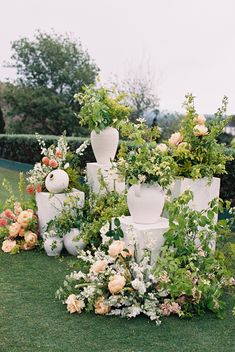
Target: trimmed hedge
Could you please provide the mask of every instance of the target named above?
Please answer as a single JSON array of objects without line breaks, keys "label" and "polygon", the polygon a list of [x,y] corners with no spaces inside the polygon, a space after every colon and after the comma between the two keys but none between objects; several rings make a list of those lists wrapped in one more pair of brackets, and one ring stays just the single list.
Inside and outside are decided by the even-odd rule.
[{"label": "trimmed hedge", "polygon": [[[36,162],[40,161],[41,157],[41,150],[35,135],[14,135],[0,134],[0,158],[31,164],[35,164]],[[91,162],[95,161],[95,159],[91,146],[89,145],[81,157],[81,166],[85,167],[87,162]],[[84,142],[85,138],[81,137],[67,137],[68,143],[72,151],[74,151]],[[44,135],[43,138],[45,141],[47,148],[52,144],[57,142],[59,136],[49,135]]]},{"label": "trimmed hedge", "polygon": [[[39,161],[41,157],[40,152],[40,148],[37,141],[35,135],[14,135],[0,134],[0,158],[16,161],[23,163],[34,164]],[[227,164],[227,170],[228,174],[221,176],[221,197],[232,201],[233,205],[235,205],[235,159],[233,160]],[[95,158],[90,144],[81,158],[81,167],[85,167],[87,162],[94,162]],[[86,139],[82,137],[67,137],[70,148],[73,151],[77,149],[83,142]],[[59,137],[57,136],[47,135],[42,137],[45,141],[47,146],[49,146],[57,141]],[[235,149],[233,149],[233,154],[235,158]]]}]

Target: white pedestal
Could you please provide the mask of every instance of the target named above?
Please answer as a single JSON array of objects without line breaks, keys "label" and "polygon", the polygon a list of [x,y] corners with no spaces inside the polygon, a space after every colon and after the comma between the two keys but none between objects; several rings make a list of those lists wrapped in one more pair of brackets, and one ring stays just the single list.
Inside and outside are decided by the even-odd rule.
[{"label": "white pedestal", "polygon": [[85,197],[84,192],[79,191],[73,188],[73,192],[67,193],[56,194],[52,194],[48,192],[42,192],[36,193],[36,200],[38,211],[39,230],[41,235],[43,235],[43,233],[46,229],[47,225],[48,222],[58,216],[63,207],[64,203],[65,200],[72,196],[73,197],[77,198],[77,206],[78,208],[82,208],[84,204],[84,201]]},{"label": "white pedestal", "polygon": [[96,163],[87,163],[87,176],[88,182],[91,187],[93,192],[98,193],[105,193],[105,189],[101,189],[100,182],[100,175],[102,175],[107,185],[108,190],[111,191],[115,189],[118,193],[121,193],[125,191],[125,182],[120,182],[118,179],[118,175],[112,172],[112,174],[110,173],[111,167],[111,165],[100,164]]},{"label": "white pedestal", "polygon": [[206,178],[199,179],[193,180],[189,178],[184,178],[182,179],[176,180],[172,188],[172,199],[180,196],[184,191],[189,189],[193,192],[194,198],[189,204],[193,210],[200,211],[208,208],[208,203],[214,199],[214,198],[219,197],[220,189],[220,178],[213,178],[211,183],[208,185],[208,179]]},{"label": "white pedestal", "polygon": [[168,219],[162,218],[155,224],[138,224],[133,222],[131,216],[129,216],[119,218],[121,223],[121,227],[124,233],[124,240],[126,245],[131,247],[133,245],[133,241],[137,242],[136,243],[137,261],[140,261],[142,259],[145,249],[149,249],[151,253],[151,264],[153,265],[156,261],[158,255],[159,255],[161,248],[164,243],[164,233],[169,229],[169,223]]}]

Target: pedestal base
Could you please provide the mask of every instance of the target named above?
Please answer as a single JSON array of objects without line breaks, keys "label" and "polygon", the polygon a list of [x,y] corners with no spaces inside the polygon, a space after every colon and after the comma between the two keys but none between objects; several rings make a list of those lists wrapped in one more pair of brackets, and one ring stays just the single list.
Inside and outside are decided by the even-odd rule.
[{"label": "pedestal base", "polygon": [[164,243],[164,233],[169,229],[169,223],[168,219],[162,218],[155,224],[137,224],[133,222],[131,216],[126,216],[128,217],[123,217],[119,218],[121,223],[121,227],[124,233],[124,240],[126,245],[132,247],[134,240],[136,243],[136,249],[137,261],[139,261],[143,258],[144,250],[146,249],[150,250],[151,254],[151,265],[155,264],[157,258]]},{"label": "pedestal base", "polygon": [[103,177],[109,191],[111,191],[115,190],[119,193],[121,193],[125,191],[125,182],[119,182],[117,174],[113,173],[110,172],[111,168],[111,165],[107,165],[95,163],[87,163],[87,176],[88,182],[91,187],[92,191],[96,193],[106,193],[105,189],[102,189],[101,186],[100,181],[101,177]]}]

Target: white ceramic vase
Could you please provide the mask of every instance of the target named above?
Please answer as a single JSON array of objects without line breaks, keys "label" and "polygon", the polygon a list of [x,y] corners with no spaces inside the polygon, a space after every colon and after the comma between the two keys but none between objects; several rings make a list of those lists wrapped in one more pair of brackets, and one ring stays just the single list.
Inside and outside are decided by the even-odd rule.
[{"label": "white ceramic vase", "polygon": [[129,188],[127,196],[127,200],[128,206],[133,222],[139,224],[153,224],[159,221],[164,206],[165,198],[165,193],[160,186],[156,184],[154,185],[144,184],[139,185],[134,185]]},{"label": "white ceramic vase", "polygon": [[48,192],[56,194],[62,193],[63,192],[68,188],[69,184],[69,177],[67,173],[63,170],[58,170],[60,169],[52,171],[47,175],[45,182],[45,185],[48,191]]},{"label": "white ceramic vase", "polygon": [[85,244],[83,240],[81,239],[76,239],[80,232],[77,228],[72,228],[71,231],[64,236],[64,245],[69,254],[76,256],[78,252],[78,249],[83,249],[85,248]]},{"label": "white ceramic vase", "polygon": [[60,255],[61,252],[63,247],[63,240],[62,238],[54,237],[47,237],[45,238],[44,239],[44,248],[48,256],[56,256]]},{"label": "white ceramic vase", "polygon": [[198,211],[208,208],[208,203],[215,198],[219,197],[220,189],[220,178],[213,178],[211,183],[207,178],[203,178],[194,180],[189,178],[184,178],[176,180],[175,181],[172,187],[172,194],[171,198],[173,199],[180,196],[184,191],[189,189],[193,192],[194,198],[189,204],[192,209]]},{"label": "white ceramic vase", "polygon": [[93,130],[91,133],[91,144],[97,163],[102,164],[110,164],[110,160],[114,159],[117,151],[119,140],[119,134],[118,130],[112,127],[108,127],[98,133],[97,133]]},{"label": "white ceramic vase", "polygon": [[85,199],[84,193],[73,188],[73,192],[56,194],[52,194],[48,192],[42,192],[36,193],[36,200],[38,211],[39,231],[42,236],[44,234],[43,233],[46,229],[48,222],[58,216],[63,207],[64,201],[70,197],[72,196],[77,198],[77,207],[82,208],[84,204],[84,197]]}]

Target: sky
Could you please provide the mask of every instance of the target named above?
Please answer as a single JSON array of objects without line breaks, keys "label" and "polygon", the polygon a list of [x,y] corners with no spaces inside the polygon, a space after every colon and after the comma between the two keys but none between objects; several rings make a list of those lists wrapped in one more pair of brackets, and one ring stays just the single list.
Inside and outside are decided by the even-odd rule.
[{"label": "sky", "polygon": [[220,105],[223,95],[227,95],[229,99],[228,113],[235,113],[235,0],[229,0],[58,0],[0,0],[0,80],[4,81],[7,77],[14,78],[15,72],[3,67],[4,61],[9,61],[11,53],[11,42],[22,37],[32,38],[37,29],[48,32],[52,29],[61,34],[66,32],[79,39],[100,68],[101,72],[101,78],[105,83],[115,75],[122,79],[127,77],[129,71],[137,72],[141,66],[143,72],[149,70],[154,84],[154,90],[160,99],[160,110],[181,111],[185,93],[192,92],[196,97],[196,107],[199,113],[209,114],[215,112]]}]

